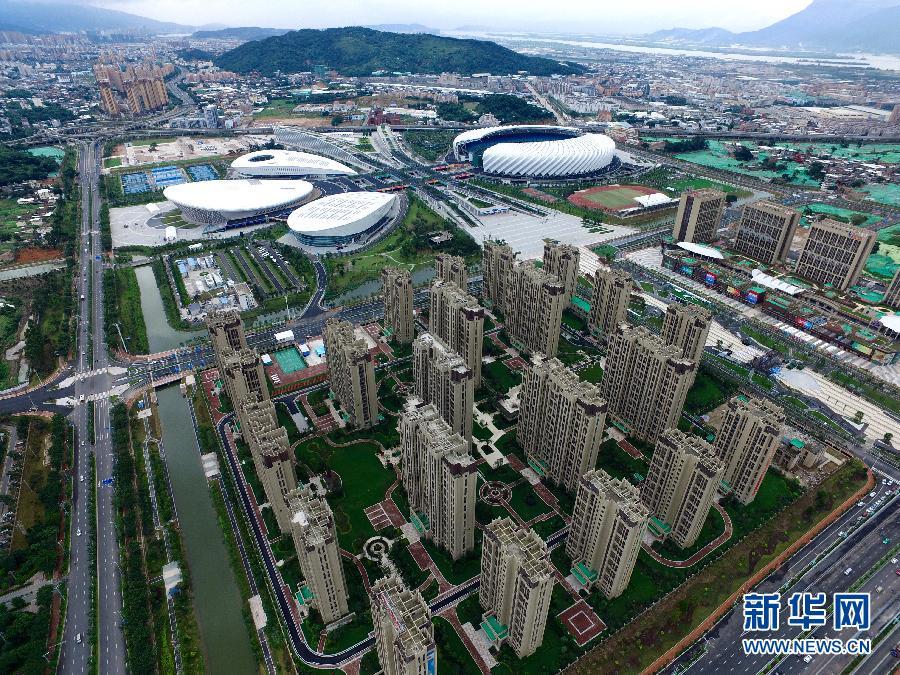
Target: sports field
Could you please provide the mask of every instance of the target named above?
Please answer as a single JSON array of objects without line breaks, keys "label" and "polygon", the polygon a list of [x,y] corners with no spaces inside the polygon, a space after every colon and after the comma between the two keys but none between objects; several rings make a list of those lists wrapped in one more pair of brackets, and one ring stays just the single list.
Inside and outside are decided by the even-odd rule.
[{"label": "sports field", "polygon": [[610,185],[591,188],[573,193],[568,199],[572,204],[585,208],[599,209],[610,212],[617,212],[621,210],[640,206],[634,199],[643,195],[653,194],[659,191],[649,187],[636,185]]},{"label": "sports field", "polygon": [[306,364],[296,347],[292,346],[289,348],[275,352],[274,356],[280,368],[286,375],[306,368]]}]

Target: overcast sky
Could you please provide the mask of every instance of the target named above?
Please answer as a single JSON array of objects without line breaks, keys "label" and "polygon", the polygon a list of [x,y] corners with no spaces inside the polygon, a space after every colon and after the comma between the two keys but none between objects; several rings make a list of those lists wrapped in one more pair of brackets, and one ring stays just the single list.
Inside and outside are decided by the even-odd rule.
[{"label": "overcast sky", "polygon": [[332,26],[390,23],[418,23],[445,30],[464,25],[482,25],[497,30],[564,30],[600,33],[642,33],[664,28],[679,27],[700,28],[717,26],[736,31],[751,30],[766,26],[790,15],[810,4],[811,0],[644,0],[637,2],[622,0],[442,0],[298,0],[73,0],[134,13],[157,19],[196,25],[219,23],[234,26],[258,26],[286,28],[318,28]]}]

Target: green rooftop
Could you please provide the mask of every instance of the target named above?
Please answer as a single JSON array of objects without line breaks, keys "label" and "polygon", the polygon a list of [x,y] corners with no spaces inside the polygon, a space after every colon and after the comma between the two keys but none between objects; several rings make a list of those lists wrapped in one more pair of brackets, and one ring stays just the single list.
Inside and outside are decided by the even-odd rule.
[{"label": "green rooftop", "polygon": [[537,459],[532,458],[527,461],[529,465],[539,476],[543,477],[547,475],[547,465],[544,461]]},{"label": "green rooftop", "polygon": [[570,569],[572,574],[583,586],[588,586],[596,580],[598,576],[598,572],[590,568],[584,562],[580,562]]},{"label": "green rooftop", "polygon": [[572,304],[578,308],[585,312],[590,312],[591,306],[587,301],[575,295],[572,300]]},{"label": "green rooftop", "polygon": [[413,512],[411,515],[411,522],[419,533],[423,534],[429,530],[430,524],[426,515]]},{"label": "green rooftop", "polygon": [[803,449],[805,446],[805,442],[797,438],[792,438],[789,444],[798,449]]},{"label": "green rooftop", "polygon": [[656,536],[667,536],[671,531],[671,526],[658,518],[654,516],[649,519],[649,530]]},{"label": "green rooftop", "polygon": [[508,627],[499,622],[499,621],[495,616],[490,616],[481,623],[481,627],[492,642],[497,642],[506,638],[509,632]]},{"label": "green rooftop", "polygon": [[309,586],[304,585],[295,593],[295,598],[297,602],[300,606],[310,603],[314,596],[313,592],[307,587]]}]

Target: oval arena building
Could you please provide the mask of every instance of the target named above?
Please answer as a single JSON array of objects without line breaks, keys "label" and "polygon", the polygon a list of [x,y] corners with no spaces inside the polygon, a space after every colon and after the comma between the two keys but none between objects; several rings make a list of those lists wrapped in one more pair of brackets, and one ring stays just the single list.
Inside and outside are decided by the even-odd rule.
[{"label": "oval arena building", "polygon": [[310,182],[299,180],[277,180],[238,179],[234,180],[215,180],[185,183],[167,187],[163,192],[164,196],[179,208],[185,221],[211,229],[247,226],[264,222],[269,216],[284,215],[315,197],[318,193]]},{"label": "oval arena building", "polygon": [[326,157],[306,152],[287,150],[260,150],[243,155],[232,162],[231,168],[238,176],[265,178],[324,178],[340,176],[355,176],[357,171],[341,163]]},{"label": "oval arena building", "polygon": [[396,195],[378,192],[346,192],[326,196],[302,206],[291,213],[286,223],[302,245],[325,248],[341,247],[351,244],[361,244],[371,239],[387,224],[395,213],[400,200]]},{"label": "oval arena building", "polygon": [[454,138],[453,147],[454,155],[458,161],[468,161],[488,175],[511,178],[533,178],[556,179],[574,178],[602,174],[615,168],[619,165],[614,142],[606,135],[589,133],[584,135],[579,129],[571,127],[543,125],[513,125],[469,130]]}]

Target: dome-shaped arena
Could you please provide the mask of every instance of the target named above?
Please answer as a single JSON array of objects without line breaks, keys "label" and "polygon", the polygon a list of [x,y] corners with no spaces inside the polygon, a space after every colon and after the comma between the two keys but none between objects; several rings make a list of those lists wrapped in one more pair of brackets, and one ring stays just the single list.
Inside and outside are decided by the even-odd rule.
[{"label": "dome-shaped arena", "polygon": [[565,178],[595,175],[615,168],[618,164],[613,140],[603,134],[582,134],[580,130],[570,127],[543,125],[514,125],[502,127],[491,127],[467,131],[457,136],[453,144],[454,154],[458,161],[469,161],[486,174],[514,178]]},{"label": "dome-shaped arena", "polygon": [[286,213],[304,203],[318,194],[311,183],[301,180],[264,181],[253,179],[216,180],[186,183],[170,186],[163,191],[164,196],[178,207],[185,221],[210,228],[220,228],[244,226],[264,222],[267,216]]},{"label": "dome-shaped arena", "polygon": [[398,203],[398,197],[392,194],[377,192],[347,192],[329,195],[304,205],[291,213],[287,221],[288,226],[302,244],[315,247],[337,247],[368,240],[377,234],[386,223]]},{"label": "dome-shaped arena", "polygon": [[356,176],[356,170],[329,158],[305,152],[286,150],[260,150],[243,155],[232,162],[231,167],[238,175],[249,177],[274,178],[324,178],[334,176]]}]

